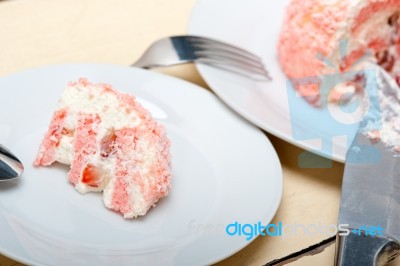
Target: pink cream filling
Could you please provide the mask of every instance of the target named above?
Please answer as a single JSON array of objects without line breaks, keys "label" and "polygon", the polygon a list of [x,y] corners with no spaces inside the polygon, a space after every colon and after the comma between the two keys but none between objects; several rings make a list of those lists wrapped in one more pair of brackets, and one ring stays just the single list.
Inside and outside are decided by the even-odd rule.
[{"label": "pink cream filling", "polygon": [[67,114],[67,110],[57,110],[54,114],[51,121],[49,128],[40,146],[38,156],[34,162],[34,166],[46,166],[50,165],[55,161],[56,149],[60,142],[63,132],[63,125]]},{"label": "pink cream filling", "polygon": [[[92,114],[78,113],[77,126],[75,132],[75,138],[74,151],[76,155],[73,160],[71,165],[71,169],[68,177],[70,182],[75,185],[77,184],[81,175],[84,171],[87,166],[88,162],[88,156],[96,153],[96,138],[99,125],[101,121],[100,117],[96,114],[97,115]],[[88,176],[88,171],[86,175]]]},{"label": "pink cream filling", "polygon": [[[115,145],[118,146],[121,151],[116,153],[117,159],[115,170],[115,178],[114,189],[112,197],[112,202],[111,208],[122,213],[130,212],[133,208],[128,192],[127,188],[129,183],[127,179],[133,177],[135,173],[136,167],[135,162],[135,158],[126,158],[131,154],[135,154],[135,150],[136,146],[134,142],[135,136],[135,129],[123,129],[117,131],[114,133],[116,137],[115,141]],[[126,161],[131,160],[133,161]]]}]

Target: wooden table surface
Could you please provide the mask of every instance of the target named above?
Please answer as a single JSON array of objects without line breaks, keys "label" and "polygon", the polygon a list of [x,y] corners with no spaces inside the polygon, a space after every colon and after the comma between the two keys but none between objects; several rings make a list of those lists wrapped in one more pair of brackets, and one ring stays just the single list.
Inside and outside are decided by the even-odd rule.
[{"label": "wooden table surface", "polygon": [[[190,15],[196,0],[151,0],[143,1],[121,0],[35,0],[9,0],[0,2],[0,75],[10,74],[28,68],[57,63],[109,63],[129,66],[155,39],[170,35],[185,33]],[[280,207],[274,218],[273,223],[281,222],[285,224],[335,224],[337,220],[343,165],[338,163],[327,169],[303,169],[298,166],[297,159],[302,150],[273,136],[268,135],[276,149],[282,163],[284,178],[284,191]],[[262,265],[306,248],[327,238],[323,235],[307,236],[299,234],[285,239],[281,237],[259,237],[244,249],[218,264],[219,265]],[[157,70],[189,81],[209,89],[197,72],[193,64]],[[302,258],[289,265],[333,265],[334,245],[331,245],[319,254]],[[0,266],[23,265],[0,254]]]}]

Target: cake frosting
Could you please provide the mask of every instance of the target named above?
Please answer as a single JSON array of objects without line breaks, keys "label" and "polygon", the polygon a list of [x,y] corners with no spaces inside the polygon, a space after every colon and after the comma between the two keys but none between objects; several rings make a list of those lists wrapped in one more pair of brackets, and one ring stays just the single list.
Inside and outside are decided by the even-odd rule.
[{"label": "cake frosting", "polygon": [[[287,9],[278,45],[279,61],[284,72],[290,79],[309,77],[321,77],[330,73],[344,72],[361,68],[357,63],[365,54],[370,54],[369,59],[381,66],[400,82],[400,63],[399,57],[400,51],[399,17],[400,11],[400,0],[292,0]],[[312,84],[295,87],[299,93],[315,105],[320,105],[320,98],[318,86]],[[341,39],[347,42],[345,55],[341,55],[339,46]],[[360,77],[355,76],[348,82],[359,81]],[[350,91],[354,91],[355,87],[343,86]],[[339,97],[333,93],[331,100]]]},{"label": "cake frosting", "polygon": [[[400,89],[396,81],[385,71],[381,68],[376,68],[377,75],[376,76],[379,89],[377,95],[370,95],[368,101],[378,103],[379,101],[379,106],[375,106],[374,108],[378,107],[380,111],[371,112],[364,117],[360,126],[362,130],[367,136],[367,137],[374,142],[381,142],[391,149],[396,152],[397,156],[400,152],[400,120],[398,115],[400,112]],[[364,96],[364,100],[368,99]]]},{"label": "cake frosting", "polygon": [[80,193],[95,192],[103,192],[103,200],[106,207],[122,213],[126,219],[144,215],[161,198],[167,195],[170,189],[171,178],[170,161],[170,142],[167,137],[165,128],[152,118],[149,112],[142,107],[133,96],[118,91],[106,84],[92,84],[84,78],[78,81],[69,83],[63,93],[46,134],[40,146],[34,166],[47,166],[57,162],[71,166],[68,176],[69,180]]}]

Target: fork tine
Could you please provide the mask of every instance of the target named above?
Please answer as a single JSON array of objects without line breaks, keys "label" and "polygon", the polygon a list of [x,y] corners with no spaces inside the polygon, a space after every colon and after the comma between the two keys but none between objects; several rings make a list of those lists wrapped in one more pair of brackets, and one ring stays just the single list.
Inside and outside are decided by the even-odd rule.
[{"label": "fork tine", "polygon": [[228,61],[230,60],[226,58],[222,58],[214,57],[215,58],[207,57],[200,57],[195,61],[197,62],[211,65],[216,66],[225,66],[224,69],[235,69],[240,71],[241,72],[254,73],[262,76],[268,79],[268,80],[272,80],[268,72],[263,68],[258,67],[242,63],[238,61],[234,60]]},{"label": "fork tine", "polygon": [[186,38],[190,40],[192,44],[204,44],[212,46],[216,48],[220,48],[226,50],[242,55],[245,57],[250,58],[257,61],[261,61],[260,57],[250,52],[236,46],[231,45],[214,39],[206,38],[208,37],[190,36],[190,35]]},{"label": "fork tine", "polygon": [[259,61],[249,60],[231,52],[221,51],[216,49],[212,50],[211,49],[208,49],[204,50],[197,50],[194,52],[196,56],[201,57],[213,58],[217,58],[221,59],[225,58],[231,61],[237,61],[247,65],[251,65],[260,68],[265,68],[264,64],[263,63]]},{"label": "fork tine", "polygon": [[256,80],[272,80],[268,73],[265,71],[258,69],[245,68],[242,66],[237,66],[233,64],[225,64],[220,61],[208,58],[199,58],[196,62],[207,65],[214,66],[214,67],[236,73],[246,77],[249,77]]},{"label": "fork tine", "polygon": [[222,54],[221,52],[205,51],[196,51],[195,53],[198,58],[196,61],[200,61],[200,59],[204,61],[207,61],[202,59],[207,59],[208,61],[219,62],[219,65],[223,64],[235,66],[237,68],[244,68],[244,70],[252,71],[256,71],[271,79],[268,72],[262,63],[256,64],[253,63],[253,62],[240,59],[229,53]]},{"label": "fork tine", "polygon": [[195,50],[195,53],[210,54],[220,54],[229,57],[233,59],[236,59],[240,61],[246,62],[253,65],[261,67],[265,67],[262,61],[260,60],[253,59],[251,58],[226,49],[217,48],[213,46],[203,45],[196,45],[194,46]]}]

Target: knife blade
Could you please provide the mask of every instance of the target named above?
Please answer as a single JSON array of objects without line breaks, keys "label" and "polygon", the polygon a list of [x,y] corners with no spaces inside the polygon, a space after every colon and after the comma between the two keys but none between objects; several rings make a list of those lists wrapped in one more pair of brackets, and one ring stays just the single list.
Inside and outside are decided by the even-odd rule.
[{"label": "knife blade", "polygon": [[[338,220],[338,227],[346,227],[347,231],[342,231],[337,234],[336,243],[335,265],[347,266],[358,265],[382,265],[392,260],[400,254],[400,153],[382,141],[374,141],[366,136],[363,126],[367,124],[370,117],[366,117],[361,124],[359,131],[356,135],[347,153],[342,188],[341,203]],[[393,81],[386,73],[378,69],[377,74],[380,93],[385,93],[394,99],[397,94],[398,87],[393,85]],[[382,117],[382,121],[389,121],[388,117]]]}]

